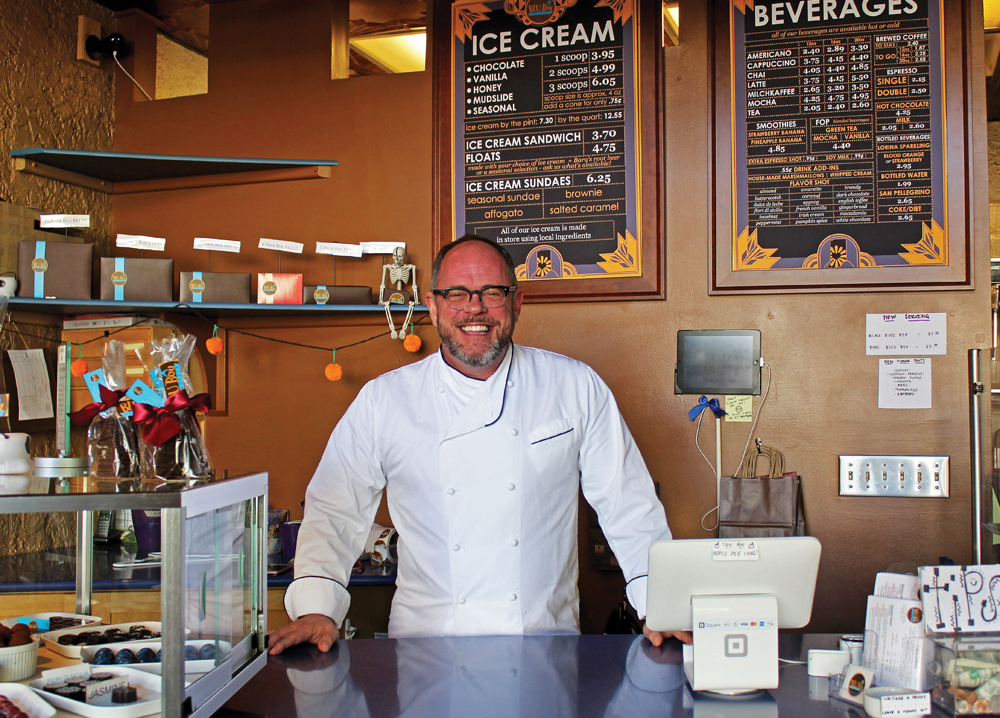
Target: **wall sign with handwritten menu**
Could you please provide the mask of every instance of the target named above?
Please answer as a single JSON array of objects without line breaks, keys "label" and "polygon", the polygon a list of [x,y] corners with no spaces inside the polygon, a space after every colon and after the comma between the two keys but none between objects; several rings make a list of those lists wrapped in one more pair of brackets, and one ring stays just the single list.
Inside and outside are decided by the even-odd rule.
[{"label": "wall sign with handwritten menu", "polygon": [[729,272],[746,275],[767,273],[764,283],[817,284],[865,284],[899,282],[902,271],[915,279],[917,271],[950,266],[948,199],[945,40],[943,0],[730,0],[730,62],[732,167]]},{"label": "wall sign with handwritten menu", "polygon": [[642,277],[643,269],[640,196],[638,90],[638,20],[631,0],[573,0],[469,2],[461,0],[453,5],[453,217],[455,237],[470,231],[501,243],[513,255],[520,283],[538,283],[552,280]]}]

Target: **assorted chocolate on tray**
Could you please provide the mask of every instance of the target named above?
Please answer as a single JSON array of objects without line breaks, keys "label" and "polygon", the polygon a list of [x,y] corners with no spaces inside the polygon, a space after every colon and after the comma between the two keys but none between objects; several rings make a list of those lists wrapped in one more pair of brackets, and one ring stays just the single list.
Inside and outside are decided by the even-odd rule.
[{"label": "assorted chocolate on tray", "polygon": [[62,645],[86,646],[146,640],[160,637],[160,633],[140,625],[133,625],[126,631],[113,627],[103,630],[96,630],[65,634],[57,638],[57,642]]},{"label": "assorted chocolate on tray", "polygon": [[6,696],[0,694],[0,718],[29,718],[27,714]]}]

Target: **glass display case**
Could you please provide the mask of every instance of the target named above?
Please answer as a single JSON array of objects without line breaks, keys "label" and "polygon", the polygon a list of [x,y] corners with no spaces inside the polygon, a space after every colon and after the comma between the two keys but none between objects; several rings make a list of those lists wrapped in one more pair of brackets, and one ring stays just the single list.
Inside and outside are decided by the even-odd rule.
[{"label": "glass display case", "polygon": [[[25,494],[13,495],[0,488],[0,514],[73,512],[77,513],[77,612],[89,613],[94,512],[105,510],[141,510],[154,515],[159,511],[161,564],[160,583],[163,715],[167,718],[188,718],[211,715],[266,663],[266,567],[267,473],[257,473],[241,477],[196,483],[190,482],[121,483],[84,477],[48,479],[43,486],[29,485]],[[210,640],[215,654],[208,672],[185,675],[185,642],[197,640],[202,646]]]}]

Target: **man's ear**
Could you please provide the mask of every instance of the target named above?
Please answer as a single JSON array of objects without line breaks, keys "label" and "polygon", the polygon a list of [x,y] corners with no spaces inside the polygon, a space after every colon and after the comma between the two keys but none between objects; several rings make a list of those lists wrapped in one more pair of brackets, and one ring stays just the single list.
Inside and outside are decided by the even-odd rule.
[{"label": "man's ear", "polygon": [[428,310],[433,326],[437,327],[437,307],[435,301],[435,296],[432,291],[425,292],[425,303],[428,308]]},{"label": "man's ear", "polygon": [[512,304],[513,312],[516,318],[518,318],[521,310],[521,306],[524,298],[523,291],[519,288],[515,291],[515,295]]}]

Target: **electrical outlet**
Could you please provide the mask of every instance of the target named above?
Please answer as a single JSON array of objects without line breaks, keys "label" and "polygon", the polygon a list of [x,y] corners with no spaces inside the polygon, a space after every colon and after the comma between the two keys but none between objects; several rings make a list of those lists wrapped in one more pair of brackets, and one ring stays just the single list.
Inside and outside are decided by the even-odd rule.
[{"label": "electrical outlet", "polygon": [[878,496],[947,498],[949,494],[949,456],[896,456],[840,455],[840,496]]},{"label": "electrical outlet", "polygon": [[103,29],[99,22],[85,16],[79,14],[78,19],[77,52],[76,59],[90,65],[97,67],[101,66],[99,60],[95,60],[90,58],[86,50],[86,38],[92,35],[101,38],[103,35]]}]

